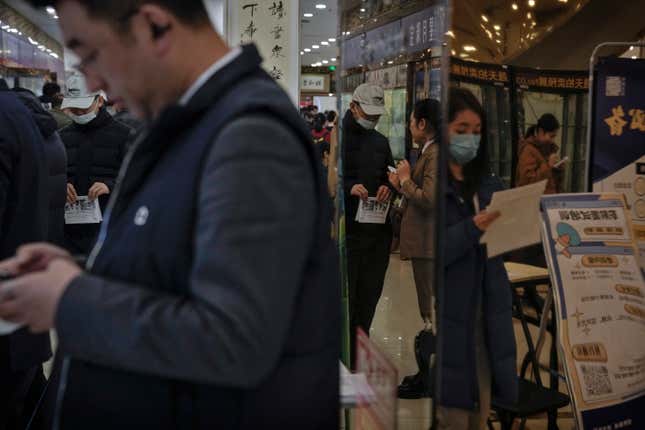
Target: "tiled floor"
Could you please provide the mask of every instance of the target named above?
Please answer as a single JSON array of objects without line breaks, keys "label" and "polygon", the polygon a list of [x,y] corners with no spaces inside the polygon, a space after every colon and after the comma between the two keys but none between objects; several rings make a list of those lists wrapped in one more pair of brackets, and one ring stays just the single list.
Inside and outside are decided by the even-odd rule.
[{"label": "tiled floor", "polygon": [[[384,291],[378,306],[371,332],[371,338],[391,360],[399,372],[399,378],[416,372],[416,364],[413,351],[413,338],[423,326],[419,314],[416,295],[410,263],[401,261],[397,254],[392,256],[386,279]],[[423,400],[400,400],[398,406],[398,430],[404,430],[429,429],[431,420],[431,399]],[[559,430],[570,430],[575,429],[569,408],[560,411],[560,417],[558,421]],[[520,325],[516,321],[515,328],[518,350],[518,357],[523,357],[527,349]],[[527,421],[526,430],[547,430],[547,420],[542,417]],[[548,363],[548,353],[550,344],[547,340],[542,359],[542,363]],[[562,382],[561,390],[566,393],[566,388]],[[536,337],[537,330],[533,333]]]}]

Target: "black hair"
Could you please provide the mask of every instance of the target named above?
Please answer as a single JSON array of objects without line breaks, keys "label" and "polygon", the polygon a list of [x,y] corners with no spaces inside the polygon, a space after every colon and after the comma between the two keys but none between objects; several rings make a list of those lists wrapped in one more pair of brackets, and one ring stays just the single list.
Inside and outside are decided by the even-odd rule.
[{"label": "black hair", "polygon": [[313,127],[316,132],[320,132],[323,130],[326,119],[324,114],[320,113],[315,115],[313,123]]},{"label": "black hair", "polygon": [[337,117],[337,113],[336,112],[332,110],[327,113],[327,121],[329,122],[333,122],[336,118]]},{"label": "black hair", "polygon": [[537,124],[528,128],[525,135],[526,138],[536,135],[537,131],[540,130],[547,133],[554,132],[560,129],[561,125],[557,119],[553,114],[547,113],[541,116],[538,120]]},{"label": "black hair", "polygon": [[439,101],[432,99],[425,99],[417,102],[414,107],[413,116],[418,124],[421,120],[425,120],[427,125],[424,131],[426,132],[433,131],[437,138],[441,127],[441,105]]},{"label": "black hair", "polygon": [[42,90],[43,96],[50,97],[52,97],[57,94],[61,92],[61,86],[56,83],[52,82],[48,82],[46,83],[45,83]]},{"label": "black hair", "polygon": [[[193,26],[202,26],[211,23],[206,9],[203,0],[121,0],[117,1],[95,0],[75,0],[87,10],[89,16],[93,18],[105,20],[114,25],[118,28],[122,28],[124,21],[141,7],[146,4],[154,4],[165,9],[177,17],[178,20],[185,24],[189,24]],[[30,4],[35,7],[44,7],[51,6],[55,7],[61,0],[29,0]]]},{"label": "black hair", "polygon": [[479,189],[483,179],[490,174],[489,166],[487,136],[487,121],[485,112],[480,102],[471,91],[463,88],[451,87],[449,93],[449,122],[451,123],[455,120],[459,113],[468,110],[472,111],[480,117],[482,126],[481,131],[481,139],[479,149],[476,157],[470,162],[463,167],[464,182],[463,197],[469,202]]}]

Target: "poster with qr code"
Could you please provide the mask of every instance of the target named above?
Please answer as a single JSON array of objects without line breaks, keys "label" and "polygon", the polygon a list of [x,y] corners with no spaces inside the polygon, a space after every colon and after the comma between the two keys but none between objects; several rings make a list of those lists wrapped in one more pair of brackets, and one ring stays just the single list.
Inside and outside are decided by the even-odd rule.
[{"label": "poster with qr code", "polygon": [[555,297],[559,342],[567,381],[579,428],[583,430],[628,429],[645,429],[645,285],[644,274],[639,265],[630,215],[623,194],[594,194],[544,196],[541,203],[543,218],[542,236]]},{"label": "poster with qr code", "polygon": [[625,96],[626,84],[626,79],[621,76],[609,76],[606,78],[605,91],[605,97],[621,97]]},{"label": "poster with qr code", "polygon": [[387,216],[391,202],[383,203],[378,202],[376,198],[370,197],[365,201],[361,200],[357,212],[356,221],[360,223],[381,224],[385,224],[387,220]]}]

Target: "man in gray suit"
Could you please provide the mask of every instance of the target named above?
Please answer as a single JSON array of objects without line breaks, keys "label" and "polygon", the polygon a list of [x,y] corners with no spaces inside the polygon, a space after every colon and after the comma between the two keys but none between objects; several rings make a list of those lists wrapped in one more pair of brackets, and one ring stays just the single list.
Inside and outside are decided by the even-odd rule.
[{"label": "man in gray suit", "polygon": [[261,59],[254,46],[230,49],[211,26],[202,0],[131,0],[127,1],[59,0],[33,3],[56,6],[66,43],[79,57],[91,91],[105,90],[112,101],[124,100],[133,113],[151,123],[129,152],[106,211],[98,242],[85,269],[76,265],[64,250],[37,244],[22,248],[14,258],[0,264],[0,268],[18,277],[0,287],[0,318],[22,323],[39,333],[56,327],[64,360],[55,420],[62,428],[123,429],[211,429],[292,428],[325,429],[338,426],[338,362],[340,343],[339,287],[336,256],[329,232],[325,186],[309,134],[288,97],[260,67]]}]

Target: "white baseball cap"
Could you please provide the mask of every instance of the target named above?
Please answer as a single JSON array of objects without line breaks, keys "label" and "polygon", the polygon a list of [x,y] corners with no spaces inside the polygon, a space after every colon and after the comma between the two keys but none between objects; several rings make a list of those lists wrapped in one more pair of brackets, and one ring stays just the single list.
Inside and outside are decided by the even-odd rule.
[{"label": "white baseball cap", "polygon": [[97,96],[100,95],[107,101],[107,96],[104,91],[93,92],[89,92],[87,88],[86,82],[83,76],[78,74],[73,74],[68,79],[66,83],[66,89],[63,101],[61,106],[61,110],[66,108],[87,109],[91,106]]},{"label": "white baseball cap", "polygon": [[379,116],[385,114],[384,92],[383,88],[377,85],[365,83],[367,84],[361,84],[355,91],[352,98],[353,101],[359,104],[363,111],[370,116]]}]

